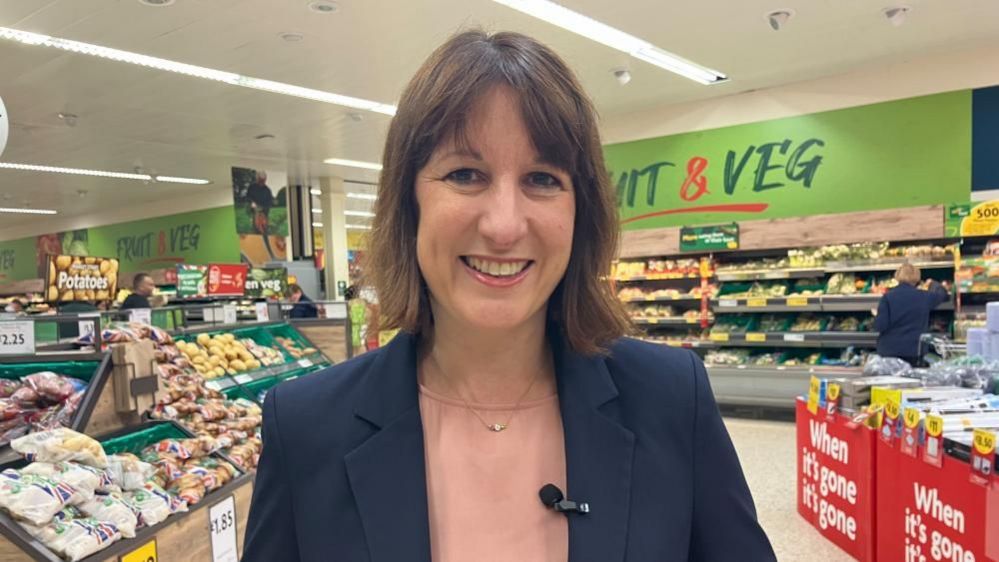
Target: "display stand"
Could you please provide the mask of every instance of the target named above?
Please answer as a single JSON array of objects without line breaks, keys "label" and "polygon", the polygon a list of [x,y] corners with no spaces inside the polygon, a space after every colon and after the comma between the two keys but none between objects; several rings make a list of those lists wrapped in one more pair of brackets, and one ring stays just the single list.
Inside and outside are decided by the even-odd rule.
[{"label": "display stand", "polygon": [[854,423],[847,417],[839,413],[829,414],[820,407],[815,415],[809,411],[805,401],[799,398],[796,402],[797,466],[797,510],[820,534],[861,562],[872,562],[876,560],[907,560],[900,557],[875,558],[876,512],[880,507],[876,500],[875,479],[875,432],[868,427]]}]

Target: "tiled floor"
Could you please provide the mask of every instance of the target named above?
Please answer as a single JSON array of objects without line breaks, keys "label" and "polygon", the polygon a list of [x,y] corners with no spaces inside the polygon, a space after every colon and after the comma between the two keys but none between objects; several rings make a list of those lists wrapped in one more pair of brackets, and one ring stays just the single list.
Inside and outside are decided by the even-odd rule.
[{"label": "tiled floor", "polygon": [[760,521],[770,538],[780,562],[850,562],[854,559],[823,538],[797,514],[795,491],[795,428],[792,422],[765,421],[726,417],[726,423],[741,460],[746,477],[754,497]]}]

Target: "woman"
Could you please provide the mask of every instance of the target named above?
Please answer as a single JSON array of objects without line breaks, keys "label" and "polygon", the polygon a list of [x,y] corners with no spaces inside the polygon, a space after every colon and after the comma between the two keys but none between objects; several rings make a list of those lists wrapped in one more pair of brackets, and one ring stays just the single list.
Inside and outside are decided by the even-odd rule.
[{"label": "woman", "polygon": [[[245,543],[244,560],[407,561],[767,561],[776,559],[760,526],[739,463],[714,401],[702,363],[691,352],[620,338],[630,328],[625,313],[604,281],[617,244],[617,216],[591,105],[566,65],[550,49],[520,34],[472,32],[455,36],[428,58],[406,89],[388,133],[369,262],[386,324],[406,330],[386,347],[313,376],[283,384],[268,393],[264,408],[264,442]],[[561,514],[539,501],[539,489],[550,482],[590,510]]]},{"label": "woman", "polygon": [[947,290],[934,280],[930,281],[928,291],[917,288],[921,279],[920,269],[906,262],[896,272],[894,276],[898,283],[896,287],[888,291],[880,300],[874,323],[874,330],[878,332],[877,353],[884,357],[896,357],[904,360],[915,367],[920,359],[920,335],[928,331],[930,312],[949,298]]}]

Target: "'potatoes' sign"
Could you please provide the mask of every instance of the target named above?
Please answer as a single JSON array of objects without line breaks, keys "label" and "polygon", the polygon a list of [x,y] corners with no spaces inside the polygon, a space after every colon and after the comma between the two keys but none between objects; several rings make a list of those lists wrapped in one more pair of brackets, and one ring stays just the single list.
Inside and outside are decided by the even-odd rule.
[{"label": "'potatoes' sign", "polygon": [[104,301],[113,299],[116,294],[119,263],[117,259],[60,255],[58,256],[49,256],[49,261],[46,296],[46,300],[52,302],[87,301]]}]

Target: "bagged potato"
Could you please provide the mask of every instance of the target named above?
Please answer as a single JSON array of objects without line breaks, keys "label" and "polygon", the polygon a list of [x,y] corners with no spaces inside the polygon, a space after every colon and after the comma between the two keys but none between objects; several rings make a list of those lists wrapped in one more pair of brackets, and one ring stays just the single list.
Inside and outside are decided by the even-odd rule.
[{"label": "bagged potato", "polygon": [[113,481],[124,490],[135,490],[143,488],[145,483],[156,471],[156,467],[148,463],[142,461],[134,455],[129,453],[122,453],[108,456],[109,470],[112,476]]},{"label": "bagged potato", "polygon": [[11,441],[11,447],[30,461],[54,462],[65,461],[74,461],[97,468],[106,469],[108,465],[104,450],[96,440],[67,428],[58,428],[51,430],[27,435]]},{"label": "bagged potato", "polygon": [[37,526],[22,524],[27,532],[42,542],[49,548],[70,562],[75,562],[87,557],[109,546],[121,538],[121,533],[114,525],[108,522],[101,522],[91,518],[74,518],[66,520],[57,520],[45,525]]},{"label": "bagged potato", "polygon": [[31,474],[23,474],[13,469],[8,469],[0,473],[0,506],[16,518],[38,525],[46,524],[67,505],[79,503],[83,499],[78,491],[68,484],[56,482],[42,476]]},{"label": "bagged potato", "polygon": [[100,475],[95,469],[74,463],[62,461],[57,463],[34,462],[21,469],[21,474],[32,474],[48,478],[53,481],[67,483],[78,491],[83,499],[88,500],[93,498],[95,492],[102,484]]},{"label": "bagged potato", "polygon": [[[164,490],[149,481],[140,489],[126,492],[123,497],[126,503],[131,507],[138,517],[140,525],[149,526],[155,525],[161,522],[171,515],[174,511],[171,496]],[[186,504],[182,509],[186,511]]]},{"label": "bagged potato", "polygon": [[136,515],[131,508],[123,501],[111,495],[97,495],[91,500],[81,503],[77,507],[83,513],[100,521],[107,521],[114,524],[125,538],[134,538],[135,530],[138,523]]}]

